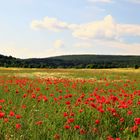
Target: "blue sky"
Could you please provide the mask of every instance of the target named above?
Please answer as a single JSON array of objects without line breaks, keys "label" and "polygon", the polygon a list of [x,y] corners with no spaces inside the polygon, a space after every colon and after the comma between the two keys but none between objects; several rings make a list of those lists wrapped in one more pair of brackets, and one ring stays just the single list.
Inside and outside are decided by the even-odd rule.
[{"label": "blue sky", "polygon": [[0,54],[9,55],[21,58],[40,57],[45,57],[68,54],[94,54],[135,55],[140,55],[140,0],[68,0],[4,0],[0,0]]}]

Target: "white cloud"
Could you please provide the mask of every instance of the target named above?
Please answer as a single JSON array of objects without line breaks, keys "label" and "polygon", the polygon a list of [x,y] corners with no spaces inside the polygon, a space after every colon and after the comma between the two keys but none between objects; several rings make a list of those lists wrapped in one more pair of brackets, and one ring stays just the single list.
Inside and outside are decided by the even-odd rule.
[{"label": "white cloud", "polygon": [[100,3],[98,2],[105,3],[111,3],[113,1],[111,0],[88,0],[89,2],[98,3],[96,2]]},{"label": "white cloud", "polygon": [[97,21],[81,25],[80,27],[75,30],[74,30],[72,34],[74,34],[72,35],[78,38],[85,39],[101,38],[100,39],[104,38],[109,39],[115,39],[119,38],[119,36],[116,30],[117,30],[117,25],[111,15],[106,16],[103,20],[99,21]]},{"label": "white cloud", "polygon": [[63,47],[64,46],[64,42],[61,40],[55,40],[53,44],[56,49],[59,48]]},{"label": "white cloud", "polygon": [[123,24],[117,23],[111,15],[107,15],[103,20],[95,21],[83,24],[70,24],[66,22],[61,21],[55,18],[52,18],[46,17],[41,21],[35,20],[37,21],[32,21],[31,26],[32,28],[37,29],[48,29],[54,31],[62,31],[66,29],[71,31],[73,36],[77,38],[84,39],[104,39],[119,40],[121,37],[126,36],[140,36],[140,25],[130,24]]},{"label": "white cloud", "polygon": [[104,39],[108,39],[119,40],[121,37],[129,35],[130,36],[140,36],[140,25],[126,24],[120,24],[116,23],[112,16],[111,15],[107,15],[109,16],[104,17],[104,19],[100,21],[97,21],[81,25],[81,26],[73,31],[72,35],[78,38],[85,39],[93,39],[97,38]]},{"label": "white cloud", "polygon": [[43,29],[44,28],[45,29],[46,28],[50,30],[56,31],[56,32],[64,29],[68,29],[69,28],[67,23],[65,22],[63,22],[55,18],[52,18],[46,17],[41,21],[36,20],[32,21],[31,26],[31,28],[36,29]]}]

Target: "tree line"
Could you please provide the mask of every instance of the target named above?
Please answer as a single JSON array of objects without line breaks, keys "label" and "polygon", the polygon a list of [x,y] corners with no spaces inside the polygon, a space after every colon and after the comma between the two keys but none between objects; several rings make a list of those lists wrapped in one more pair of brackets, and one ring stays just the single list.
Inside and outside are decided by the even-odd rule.
[{"label": "tree line", "polygon": [[21,59],[10,56],[8,56],[0,55],[0,67],[13,67],[32,68],[78,68],[76,69],[85,68],[90,68],[88,69],[97,68],[99,69],[104,68],[139,68],[140,64],[140,56],[128,56],[110,55],[67,55],[54,57],[44,58],[37,58],[25,59]]}]

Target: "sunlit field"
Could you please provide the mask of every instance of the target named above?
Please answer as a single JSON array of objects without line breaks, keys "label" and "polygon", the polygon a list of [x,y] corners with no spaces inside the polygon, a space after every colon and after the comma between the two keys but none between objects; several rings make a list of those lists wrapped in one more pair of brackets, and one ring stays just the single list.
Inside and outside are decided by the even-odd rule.
[{"label": "sunlit field", "polygon": [[140,69],[74,69],[28,69],[6,68],[0,68],[0,140],[140,140]]}]

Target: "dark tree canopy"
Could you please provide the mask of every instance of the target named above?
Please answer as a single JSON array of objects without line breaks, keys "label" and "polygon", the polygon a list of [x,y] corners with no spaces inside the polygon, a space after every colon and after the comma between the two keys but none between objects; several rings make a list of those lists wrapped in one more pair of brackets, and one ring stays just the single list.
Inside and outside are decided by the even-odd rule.
[{"label": "dark tree canopy", "polygon": [[67,55],[54,57],[42,58],[41,58],[21,59],[12,57],[13,56],[8,56],[0,55],[0,67],[14,67],[33,68],[90,68],[88,69],[97,68],[132,68],[138,69],[140,65],[140,56],[132,56],[106,55]]}]

